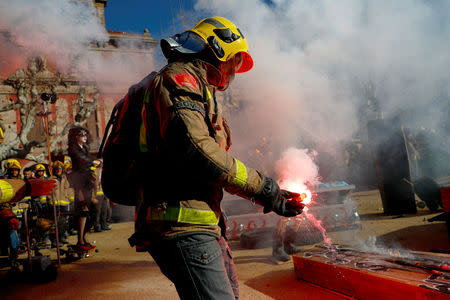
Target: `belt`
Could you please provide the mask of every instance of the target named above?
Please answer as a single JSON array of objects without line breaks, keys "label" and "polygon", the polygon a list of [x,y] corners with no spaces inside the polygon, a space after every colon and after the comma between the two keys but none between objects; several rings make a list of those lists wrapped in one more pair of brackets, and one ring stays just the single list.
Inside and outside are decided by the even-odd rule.
[{"label": "belt", "polygon": [[72,203],[69,201],[61,200],[57,200],[55,204],[61,206],[68,206]]},{"label": "belt", "polygon": [[194,224],[211,225],[218,225],[220,219],[217,217],[215,212],[208,210],[201,210],[183,207],[168,207],[164,208],[158,207],[147,207],[146,222],[163,221]]}]

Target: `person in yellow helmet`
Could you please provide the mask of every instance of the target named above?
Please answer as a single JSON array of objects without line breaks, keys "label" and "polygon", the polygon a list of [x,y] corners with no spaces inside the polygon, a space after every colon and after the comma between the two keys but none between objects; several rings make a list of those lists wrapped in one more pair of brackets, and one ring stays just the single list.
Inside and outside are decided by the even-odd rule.
[{"label": "person in yellow helmet", "polygon": [[64,159],[64,169],[66,174],[70,174],[71,172],[72,166],[72,162],[69,156],[65,156]]},{"label": "person in yellow helmet", "polygon": [[[39,197],[32,197],[32,201],[36,206],[38,210],[39,213],[43,213],[48,210],[49,206],[47,200],[47,196],[41,196]],[[47,179],[46,168],[44,165],[39,163],[39,164],[34,165],[34,178],[37,179]]]},{"label": "person in yellow helmet", "polygon": [[16,179],[20,178],[20,172],[22,168],[21,164],[15,159],[8,159],[5,164],[5,167],[7,171],[6,177],[4,178],[12,179]]},{"label": "person in yellow helmet", "polygon": [[46,176],[46,169],[44,165],[42,164],[36,164],[34,167],[34,174],[35,178],[42,179],[44,179]]},{"label": "person in yellow helmet", "polygon": [[[70,229],[69,217],[69,213],[73,204],[73,197],[74,193],[66,176],[64,173],[64,166],[63,162],[56,160],[52,165],[52,175],[51,179],[55,180],[56,185],[52,192],[48,198],[48,203],[51,205],[55,204],[58,212],[58,221],[59,239],[61,243],[67,243],[67,233]],[[54,236],[51,236],[52,242],[54,242]]]},{"label": "person in yellow helmet", "polygon": [[[16,216],[16,207],[13,203],[13,201],[1,203],[3,202],[0,199],[0,224],[4,223],[0,227],[0,232],[7,227],[9,228],[9,239],[11,247],[13,254],[17,249],[20,243],[20,239],[17,231],[19,227],[19,220]],[[3,177],[6,179],[10,179],[15,180],[20,178],[20,172],[22,167],[18,160],[11,158],[6,160],[4,166],[6,170],[6,175]],[[7,191],[1,188],[8,186],[7,182],[0,183],[0,189]]]},{"label": "person in yellow helmet", "polygon": [[216,91],[226,91],[237,73],[249,72],[253,65],[246,38],[240,29],[228,19],[221,17],[211,17],[202,20],[191,29],[161,41],[161,48],[168,61],[167,65],[147,83],[143,81],[130,89],[128,97],[143,97],[141,133],[139,147],[145,159],[141,167],[145,170],[153,170],[143,175],[140,190],[142,196],[136,212],[135,233],[130,239],[130,244],[135,244],[138,250],[148,251],[163,272],[175,285],[181,299],[237,299],[239,295],[238,281],[230,250],[225,239],[225,217],[220,208],[224,190],[261,204],[266,212],[273,211],[282,216],[291,217],[301,213],[304,206],[287,200],[300,195],[281,190],[275,180],[265,176],[262,172],[249,167],[228,152],[231,145],[231,132],[221,113],[221,108],[215,96]]},{"label": "person in yellow helmet", "polygon": [[25,196],[37,197],[44,195],[48,195],[55,186],[54,181],[48,180],[42,180],[34,179],[30,180],[12,179],[0,179],[0,248],[5,244],[11,248],[11,258],[16,256],[20,241],[17,231],[19,227],[19,221],[16,215],[11,207]]}]

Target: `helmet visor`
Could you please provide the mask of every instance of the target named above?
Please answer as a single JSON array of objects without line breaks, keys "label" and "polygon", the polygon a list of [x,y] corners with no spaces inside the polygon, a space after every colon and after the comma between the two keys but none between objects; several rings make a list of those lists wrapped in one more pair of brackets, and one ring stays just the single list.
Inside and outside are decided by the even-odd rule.
[{"label": "helmet visor", "polygon": [[203,50],[206,46],[205,42],[196,34],[192,32],[188,31],[187,31],[173,37],[173,39],[181,46],[177,50],[183,53],[197,53]]}]

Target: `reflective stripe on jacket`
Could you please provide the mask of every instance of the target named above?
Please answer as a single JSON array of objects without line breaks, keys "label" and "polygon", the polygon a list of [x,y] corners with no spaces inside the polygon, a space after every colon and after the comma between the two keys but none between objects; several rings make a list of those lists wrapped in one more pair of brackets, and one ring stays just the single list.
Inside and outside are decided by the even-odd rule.
[{"label": "reflective stripe on jacket", "polygon": [[56,205],[63,206],[69,206],[72,202],[73,204],[73,195],[74,193],[72,188],[71,187],[66,175],[62,174],[60,178],[56,177],[57,176],[52,176],[51,179],[55,180],[56,184],[55,188],[53,189],[51,193],[48,197],[48,199],[47,203],[52,204],[53,204],[54,201]]}]

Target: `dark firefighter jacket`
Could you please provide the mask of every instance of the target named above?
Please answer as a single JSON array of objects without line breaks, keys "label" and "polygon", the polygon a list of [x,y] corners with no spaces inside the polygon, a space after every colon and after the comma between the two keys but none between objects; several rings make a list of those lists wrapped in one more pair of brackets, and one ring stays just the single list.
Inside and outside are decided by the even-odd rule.
[{"label": "dark firefighter jacket", "polygon": [[[227,124],[221,114],[221,109],[214,97],[214,87],[207,84],[207,72],[218,72],[205,62],[198,60],[190,62],[178,62],[167,65],[151,82],[145,94],[143,112],[143,123],[141,127],[141,151],[149,152],[142,192],[143,197],[136,215],[136,231],[143,231],[157,238],[163,238],[191,231],[207,231],[220,235],[219,221],[222,215],[220,205],[224,189],[233,194],[237,194],[248,199],[259,193],[263,185],[264,177],[260,172],[248,167],[228,153],[231,142],[231,134]],[[208,120],[206,113],[215,130],[215,134],[211,134],[207,124]]]}]

